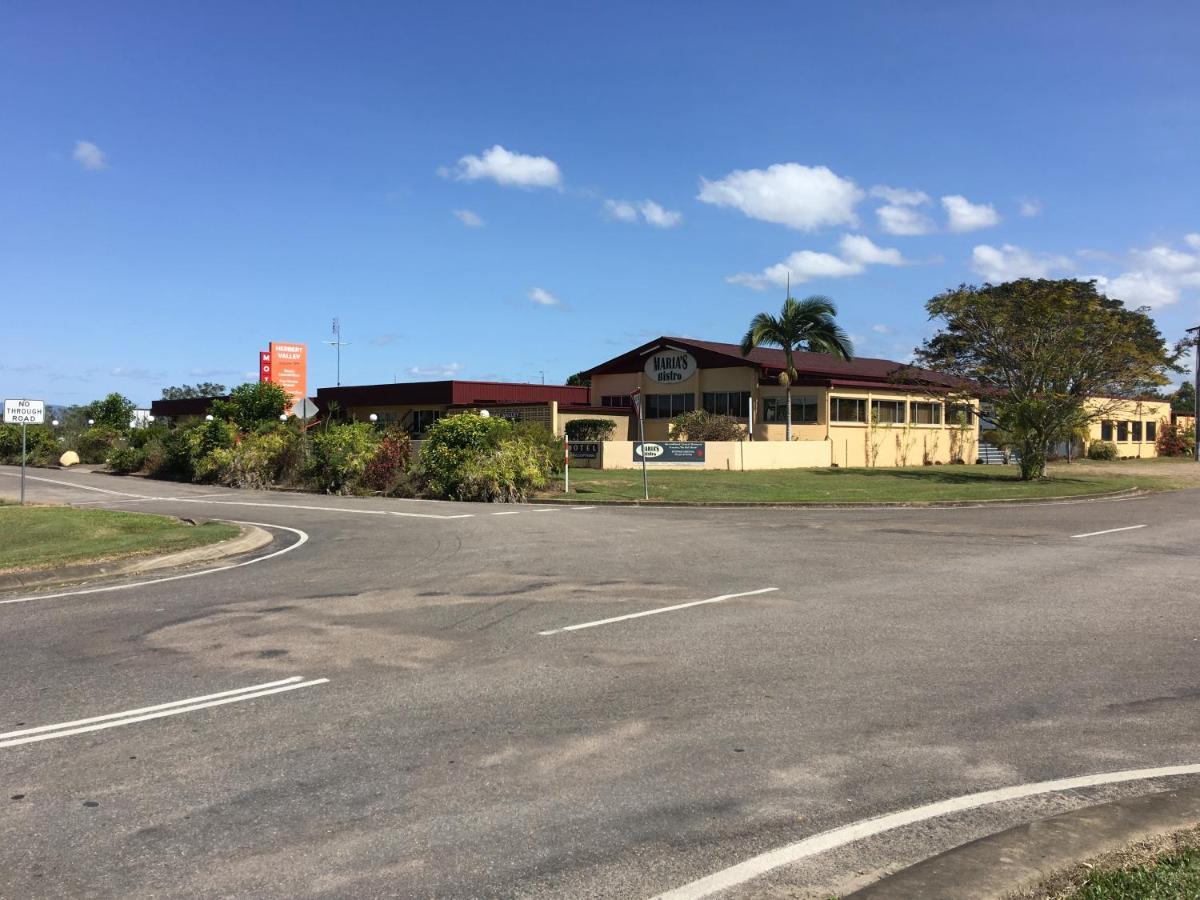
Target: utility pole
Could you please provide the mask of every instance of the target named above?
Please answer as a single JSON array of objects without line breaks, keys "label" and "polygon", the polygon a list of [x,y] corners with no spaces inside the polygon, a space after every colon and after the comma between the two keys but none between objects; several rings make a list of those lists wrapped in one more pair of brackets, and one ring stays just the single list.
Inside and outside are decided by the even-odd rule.
[{"label": "utility pole", "polygon": [[[1195,347],[1194,370],[1193,374],[1194,384],[1193,412],[1194,432],[1200,432],[1200,400],[1197,396],[1200,392],[1200,325],[1185,330],[1188,334],[1193,336],[1193,340]],[[1196,441],[1194,449],[1194,459],[1200,463],[1200,441]]]},{"label": "utility pole", "polygon": [[334,340],[330,341],[324,341],[324,343],[335,346],[337,353],[337,370],[336,385],[340,388],[340,351],[342,346],[350,344],[341,340],[341,332],[339,319],[335,317],[332,324],[332,332],[334,336]]}]

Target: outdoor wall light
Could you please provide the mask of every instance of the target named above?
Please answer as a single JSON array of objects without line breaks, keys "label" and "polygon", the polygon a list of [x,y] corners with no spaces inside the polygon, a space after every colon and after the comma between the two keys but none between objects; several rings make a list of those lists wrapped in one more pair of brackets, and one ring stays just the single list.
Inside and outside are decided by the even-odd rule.
[{"label": "outdoor wall light", "polygon": [[210,422],[214,420],[214,418],[212,414],[208,414],[204,417],[206,421]]},{"label": "outdoor wall light", "polygon": [[281,414],[279,417],[280,422],[286,423],[288,416],[285,414]]},{"label": "outdoor wall light", "polygon": [[368,418],[372,425],[378,421],[378,415],[374,413],[371,413]]},{"label": "outdoor wall light", "polygon": [[481,417],[485,418],[489,418],[491,414],[488,409],[484,409],[479,412]]}]

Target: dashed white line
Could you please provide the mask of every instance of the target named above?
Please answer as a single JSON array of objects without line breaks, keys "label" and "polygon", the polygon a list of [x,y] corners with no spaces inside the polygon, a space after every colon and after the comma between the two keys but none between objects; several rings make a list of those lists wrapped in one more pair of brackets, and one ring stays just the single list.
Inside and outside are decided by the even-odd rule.
[{"label": "dashed white line", "polygon": [[698,900],[737,886],[777,868],[891,830],[953,813],[1044,794],[1132,781],[1200,774],[1200,763],[1174,766],[1128,770],[1019,785],[965,795],[849,824],[758,855],[743,862],[659,895],[652,900]]},{"label": "dashed white line", "polygon": [[1087,533],[1077,534],[1070,536],[1073,538],[1084,538],[1120,532],[1135,530],[1147,527],[1146,523],[1137,525],[1109,529]]},{"label": "dashed white line", "polygon": [[106,729],[180,714],[217,706],[229,704],[327,683],[329,678],[303,680],[299,675],[283,680],[132,710],[68,722],[0,734],[0,748],[12,747]]},{"label": "dashed white line", "polygon": [[296,550],[308,541],[309,537],[306,532],[292,527],[272,524],[252,522],[235,522],[266,528],[275,528],[291,532],[299,536],[298,540],[289,546],[265,555],[241,562],[193,572],[136,582],[68,591],[50,594],[38,594],[22,597],[0,600],[0,605],[6,605],[66,597],[125,590],[155,584],[203,576],[264,562],[268,560]]},{"label": "dashed white line", "polygon": [[596,508],[592,506],[579,506],[577,507],[571,507],[571,510],[575,511],[579,511],[592,510]]},{"label": "dashed white line", "polygon": [[519,515],[521,511],[503,511],[501,512],[495,512],[491,514],[494,516],[502,516]]},{"label": "dashed white line", "polygon": [[564,632],[580,630],[623,621],[684,609],[701,605],[717,603],[730,599],[763,594],[780,590],[774,587],[723,595],[696,601],[687,602],[599,620],[538,632],[539,635],[546,636]]}]

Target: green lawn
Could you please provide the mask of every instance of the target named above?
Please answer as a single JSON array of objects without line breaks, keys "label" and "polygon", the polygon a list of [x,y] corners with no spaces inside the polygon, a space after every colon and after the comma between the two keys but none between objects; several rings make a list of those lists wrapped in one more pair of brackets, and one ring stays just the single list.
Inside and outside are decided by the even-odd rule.
[{"label": "green lawn", "polygon": [[184,550],[233,537],[239,533],[237,527],[223,523],[208,523],[198,526],[192,526],[167,517],[101,510],[35,506],[22,507],[7,505],[0,508],[0,572],[46,569],[62,565]]},{"label": "green lawn", "polygon": [[1161,856],[1147,863],[1123,869],[1108,869],[1092,871],[1077,891],[1068,895],[1066,900],[1175,900],[1200,897],[1200,850],[1193,848]]},{"label": "green lawn", "polygon": [[[802,503],[807,502],[848,503],[1039,499],[1112,492],[1136,487],[1157,490],[1186,486],[1186,482],[1175,482],[1166,466],[1151,474],[1122,470],[1118,463],[1099,472],[1093,468],[1075,473],[1062,466],[1055,469],[1053,478],[1031,483],[1020,482],[1017,467],[968,465],[867,469],[800,469],[746,472],[710,471],[649,470],[651,500],[673,501]],[[580,501],[637,500],[643,498],[642,470],[609,470],[571,469],[571,497]],[[562,496],[560,482],[557,496]]]}]

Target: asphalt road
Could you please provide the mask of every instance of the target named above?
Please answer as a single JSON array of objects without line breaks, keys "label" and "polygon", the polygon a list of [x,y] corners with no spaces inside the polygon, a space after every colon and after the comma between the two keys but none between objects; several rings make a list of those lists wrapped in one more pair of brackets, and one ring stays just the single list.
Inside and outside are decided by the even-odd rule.
[{"label": "asphalt road", "polygon": [[[509,507],[249,492],[44,470],[29,485],[30,499],[255,522],[274,527],[276,556],[234,569],[82,595],[69,588],[0,595],[0,896],[651,897],[827,829],[971,792],[1081,775],[1200,762],[1200,494],[1189,492],[1118,501],[937,510],[801,510]],[[1200,779],[1179,776],[1044,794],[929,820],[773,869],[733,885],[723,897],[823,897],[975,837],[1051,812]],[[128,716],[62,725],[195,698],[202,700]],[[0,496],[16,496],[15,469],[3,468]],[[645,616],[629,615],[727,595],[742,595]]]}]

